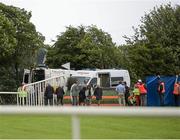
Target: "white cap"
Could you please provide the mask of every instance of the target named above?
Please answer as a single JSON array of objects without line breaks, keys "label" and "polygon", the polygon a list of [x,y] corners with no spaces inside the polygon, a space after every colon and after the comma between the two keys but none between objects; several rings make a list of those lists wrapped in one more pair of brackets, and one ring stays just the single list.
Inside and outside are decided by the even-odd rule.
[{"label": "white cap", "polygon": [[142,82],[141,78],[140,80],[139,78],[138,82]]}]

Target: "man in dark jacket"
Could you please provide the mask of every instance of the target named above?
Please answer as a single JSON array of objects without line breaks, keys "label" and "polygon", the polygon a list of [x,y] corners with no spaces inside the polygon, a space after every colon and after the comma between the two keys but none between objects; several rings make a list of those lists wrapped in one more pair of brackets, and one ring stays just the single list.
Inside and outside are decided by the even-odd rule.
[{"label": "man in dark jacket", "polygon": [[52,86],[48,83],[46,87],[44,95],[45,105],[48,105],[48,102],[49,100],[49,104],[52,105],[53,105],[53,96],[54,90]]},{"label": "man in dark jacket", "polygon": [[63,97],[65,93],[63,87],[59,86],[58,86],[55,93],[56,93],[57,97],[57,105],[61,104],[63,107]]},{"label": "man in dark jacket", "polygon": [[97,85],[96,89],[95,87],[94,95],[96,98],[98,106],[100,105],[100,101],[102,100],[102,96],[103,94],[102,87],[101,89],[99,85]]},{"label": "man in dark jacket", "polygon": [[130,105],[128,99],[129,95],[130,97],[130,92],[129,91],[130,89],[127,85],[126,81],[124,81],[125,91],[125,100],[126,106]]},{"label": "man in dark jacket", "polygon": [[80,90],[79,95],[79,105],[85,105],[86,94],[85,96],[86,87],[84,87]]}]

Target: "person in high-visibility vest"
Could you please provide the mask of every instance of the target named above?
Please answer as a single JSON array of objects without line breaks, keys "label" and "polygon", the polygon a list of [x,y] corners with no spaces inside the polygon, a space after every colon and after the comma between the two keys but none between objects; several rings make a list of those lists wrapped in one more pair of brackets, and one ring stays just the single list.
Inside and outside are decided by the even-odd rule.
[{"label": "person in high-visibility vest", "polygon": [[138,86],[140,94],[140,104],[141,106],[145,106],[146,104],[146,99],[147,97],[146,96],[147,92],[145,84],[143,83],[141,79],[139,79],[138,82],[139,82]]},{"label": "person in high-visibility vest", "polygon": [[178,83],[177,81],[174,85],[174,89],[173,91],[175,102],[175,106],[179,106],[180,102],[179,104],[180,100],[180,80]]},{"label": "person in high-visibility vest", "polygon": [[128,97],[128,101],[130,106],[135,106],[136,104],[136,96],[135,98],[134,94],[133,94]]},{"label": "person in high-visibility vest", "polygon": [[164,101],[165,87],[165,83],[164,82],[159,80],[158,83],[158,90],[157,90],[159,95],[160,105],[163,106],[164,106]]},{"label": "person in high-visibility vest", "polygon": [[139,106],[140,106],[140,93],[138,85],[139,85],[139,82],[137,82],[134,86],[133,93],[136,99],[136,105]]},{"label": "person in high-visibility vest", "polygon": [[55,84],[52,86],[54,91],[53,96],[53,103],[56,105],[58,105],[58,98],[56,93],[56,89],[60,86],[58,86]]},{"label": "person in high-visibility vest", "polygon": [[27,92],[25,88],[25,84],[23,82],[22,84],[18,89],[17,91],[19,96],[19,103],[20,105],[24,105],[28,102],[26,101],[27,99]]}]

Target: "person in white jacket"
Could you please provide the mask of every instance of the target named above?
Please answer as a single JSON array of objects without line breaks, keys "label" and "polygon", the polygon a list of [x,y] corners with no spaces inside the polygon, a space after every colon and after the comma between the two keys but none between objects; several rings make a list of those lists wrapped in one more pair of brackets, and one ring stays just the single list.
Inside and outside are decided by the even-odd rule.
[{"label": "person in white jacket", "polygon": [[78,85],[78,81],[74,81],[76,82],[71,86],[70,93],[72,104],[73,106],[77,106],[78,104],[78,97],[80,90],[79,86]]}]

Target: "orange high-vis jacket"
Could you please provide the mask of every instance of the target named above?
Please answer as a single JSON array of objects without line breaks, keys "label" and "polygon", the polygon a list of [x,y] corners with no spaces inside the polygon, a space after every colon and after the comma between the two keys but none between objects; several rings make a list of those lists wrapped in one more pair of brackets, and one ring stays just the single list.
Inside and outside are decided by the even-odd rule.
[{"label": "orange high-vis jacket", "polygon": [[139,84],[138,87],[141,95],[142,94],[146,94],[147,92],[146,88],[145,90],[145,85],[143,84]]},{"label": "orange high-vis jacket", "polygon": [[[162,82],[159,84],[158,91],[160,94],[165,93],[165,86],[164,82]],[[160,88],[162,85],[162,91]]]},{"label": "orange high-vis jacket", "polygon": [[175,83],[174,86],[173,94],[176,95],[180,94],[179,91],[179,87],[180,85],[177,83]]}]

